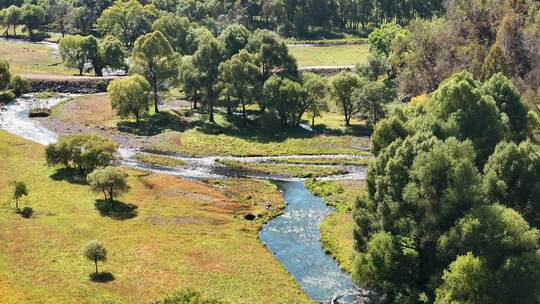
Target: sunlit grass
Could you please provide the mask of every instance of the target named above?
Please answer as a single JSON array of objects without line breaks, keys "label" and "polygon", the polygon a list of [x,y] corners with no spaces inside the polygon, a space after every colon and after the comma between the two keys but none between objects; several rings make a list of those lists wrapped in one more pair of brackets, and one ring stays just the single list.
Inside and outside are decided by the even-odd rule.
[{"label": "sunlit grass", "polygon": [[[258,232],[263,222],[283,208],[283,201],[275,185],[265,181],[239,180],[216,181],[209,184],[182,180],[174,177],[127,170],[131,192],[119,199],[124,204],[133,204],[132,216],[122,220],[99,212],[94,204],[102,196],[91,193],[87,185],[73,184],[54,175],[57,168],[48,168],[43,157],[44,148],[6,133],[0,132],[0,232],[0,292],[3,304],[28,303],[150,303],[181,288],[192,288],[206,295],[227,300],[231,303],[311,303],[283,267],[259,241]],[[88,280],[94,266],[81,255],[84,245],[95,238],[103,243],[109,251],[109,260],[99,268],[114,275],[114,281],[107,283],[95,283]],[[15,179],[27,182],[30,195],[22,200],[22,206],[30,206],[36,211],[32,219],[23,219],[13,212],[8,183]],[[248,212],[262,219],[250,222],[242,218]]]},{"label": "sunlit grass", "polygon": [[363,63],[367,62],[369,51],[367,44],[352,45],[344,44],[346,45],[326,46],[292,46],[288,48],[290,52],[298,61],[299,66],[303,67],[308,66],[337,66],[354,65],[358,63]]},{"label": "sunlit grass", "polygon": [[336,167],[326,167],[310,165],[274,164],[276,163],[263,163],[245,162],[234,160],[219,160],[218,162],[231,168],[249,172],[261,173],[265,174],[304,178],[321,177],[343,174],[347,174],[349,172],[345,169]]}]

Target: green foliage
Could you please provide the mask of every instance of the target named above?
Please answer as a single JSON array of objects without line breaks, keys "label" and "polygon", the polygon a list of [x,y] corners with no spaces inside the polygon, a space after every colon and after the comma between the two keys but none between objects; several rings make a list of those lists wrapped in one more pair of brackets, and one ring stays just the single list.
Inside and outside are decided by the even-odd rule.
[{"label": "green foliage", "polygon": [[22,11],[20,7],[14,5],[10,5],[6,10],[4,16],[6,24],[11,25],[13,28],[13,34],[15,37],[16,33],[16,28],[22,21]]},{"label": "green foliage", "polygon": [[217,299],[204,297],[202,294],[196,291],[188,289],[184,289],[175,293],[172,295],[165,298],[161,301],[156,302],[156,304],[224,304],[227,303]]},{"label": "green foliage", "polygon": [[159,100],[158,91],[161,85],[173,76],[175,71],[174,62],[174,53],[168,41],[161,32],[156,31],[151,33],[141,36],[136,40],[131,59],[136,69],[140,70],[142,75],[146,78],[152,87],[154,98],[154,109],[156,113],[159,112],[158,106]]},{"label": "green foliage", "polygon": [[228,97],[236,98],[240,103],[242,107],[243,121],[245,126],[247,120],[246,105],[255,100],[260,94],[261,89],[260,76],[260,70],[256,64],[254,56],[250,54],[245,50],[243,50],[239,53],[232,56],[232,58],[224,62],[219,65],[219,71],[222,88],[222,94]]},{"label": "green foliage", "polygon": [[408,30],[404,29],[399,25],[395,23],[388,23],[377,29],[370,34],[368,38],[371,53],[380,54],[384,55],[388,57],[390,53],[393,41],[400,38],[400,36],[404,36],[408,35]]},{"label": "green foliage", "polygon": [[75,169],[80,175],[85,176],[99,167],[104,167],[110,165],[114,159],[114,155],[117,149],[116,144],[112,141],[93,134],[78,134],[74,135],[61,136],[57,143],[48,145],[45,150],[46,159],[49,166],[61,164],[70,170]]},{"label": "green foliage", "polygon": [[142,5],[139,1],[135,0],[124,1],[118,0],[114,4],[103,11],[97,22],[97,27],[102,34],[111,34],[120,39],[126,48],[132,47],[136,40],[142,35],[148,33],[151,29],[153,20],[155,19],[153,12]]},{"label": "green foliage", "polygon": [[527,107],[522,100],[520,93],[510,80],[501,73],[496,73],[489,80],[485,82],[482,88],[483,93],[493,98],[500,112],[506,114],[509,124],[511,136],[512,140],[519,142],[526,139],[530,136],[527,115],[528,115],[528,111]]},{"label": "green foliage", "polygon": [[[373,137],[373,149],[376,159],[370,163],[367,180],[368,196],[357,201],[354,217],[357,226],[355,232],[356,247],[360,255],[359,261],[353,273],[357,281],[384,293],[391,302],[407,303],[421,300],[439,303],[514,303],[516,298],[521,303],[534,303],[539,295],[539,232],[528,225],[537,226],[538,212],[535,208],[538,191],[538,148],[527,140],[519,145],[502,141],[506,139],[522,140],[529,137],[530,127],[517,122],[526,119],[527,113],[520,96],[509,81],[500,74],[496,74],[482,86],[467,73],[458,73],[442,83],[435,92],[421,101],[411,102],[408,106],[396,108],[390,117],[377,123]],[[383,246],[374,242],[381,232],[389,235]],[[497,202],[516,209],[515,211],[496,204]],[[403,273],[407,274],[407,281],[402,278]],[[399,274],[394,274],[394,269],[399,269]],[[529,262],[530,267],[521,267]]]},{"label": "green foliage", "polygon": [[[367,287],[376,289],[393,298],[400,292],[395,288],[405,286],[416,279],[414,269],[416,261],[412,255],[408,255],[402,251],[399,239],[389,233],[381,232],[373,235],[367,246],[368,250],[364,253],[360,254],[355,264],[355,268],[362,271],[357,271],[353,273],[353,277],[356,281],[361,282]],[[403,299],[410,297],[402,295]]]},{"label": "green foliage", "polygon": [[120,40],[114,36],[110,35],[107,35],[100,44],[100,54],[102,62],[104,66],[113,69],[122,69],[126,67],[125,59],[126,55],[126,51]]},{"label": "green foliage", "polygon": [[361,87],[356,89],[353,93],[353,103],[357,104],[359,112],[362,114],[371,125],[374,125],[385,116],[386,110],[386,106],[391,100],[391,95],[390,91],[382,81],[368,81]]},{"label": "green foliage", "polygon": [[462,72],[455,75],[448,79],[433,93],[427,106],[428,115],[433,116],[432,124],[431,128],[436,135],[444,137],[448,137],[453,136],[460,140],[471,140],[478,155],[478,163],[481,164],[485,163],[497,144],[503,139],[508,128],[507,121],[503,120],[495,102],[491,97],[482,94],[481,88],[478,83],[474,81],[471,74],[467,72]]},{"label": "green foliage", "polygon": [[359,76],[353,73],[349,72],[342,72],[333,79],[331,86],[331,93],[334,100],[342,113],[343,113],[346,125],[349,126],[351,118],[358,113],[359,113],[360,109],[357,104],[353,98],[353,94],[355,90],[363,85],[365,81]]},{"label": "green foliage", "polygon": [[270,109],[278,113],[282,127],[295,127],[299,125],[303,115],[309,106],[306,92],[300,83],[294,81],[286,78],[284,79],[276,75],[272,75],[264,84],[263,93],[266,103]]},{"label": "green foliage", "polygon": [[315,118],[322,116],[323,113],[329,111],[329,107],[327,98],[329,94],[329,89],[324,79],[320,76],[313,73],[302,73],[303,86],[306,92],[306,96],[307,110],[310,114],[312,118],[311,121],[312,126],[316,125],[315,124]]},{"label": "green foliage", "polygon": [[78,35],[72,35],[64,38],[60,40],[59,47],[60,55],[66,66],[75,68],[79,70],[79,75],[82,75],[86,64],[89,60],[89,55],[86,49],[86,38],[82,36]]},{"label": "green foliage", "polygon": [[527,141],[517,145],[514,143],[503,142],[498,145],[488,161],[484,169],[484,185],[487,196],[491,201],[498,202],[518,211],[535,227],[540,227],[540,146]]},{"label": "green foliage", "polygon": [[16,97],[20,97],[23,94],[27,93],[31,91],[31,86],[29,81],[17,75],[13,77],[12,77],[10,82],[9,85],[10,90],[12,90]]},{"label": "green foliage", "polygon": [[24,4],[21,9],[21,18],[22,22],[25,26],[31,36],[33,36],[33,31],[37,29],[42,26],[45,22],[46,17],[46,13],[42,7],[38,5],[28,4]]},{"label": "green foliage", "polygon": [[374,131],[372,135],[372,145],[371,152],[376,156],[393,142],[399,139],[404,139],[408,134],[405,124],[398,116],[394,115],[390,117],[382,120],[377,123],[375,127]]},{"label": "green foliage", "polygon": [[208,37],[208,40],[200,41],[198,48],[193,57],[193,67],[198,71],[199,79],[199,83],[201,86],[201,90],[204,94],[204,105],[209,115],[210,122],[214,122],[214,106],[219,95],[219,89],[217,84],[219,80],[219,66],[223,60],[224,56],[224,51],[222,43],[217,39],[213,37]]},{"label": "green foliage", "polygon": [[98,261],[102,261],[103,262],[107,261],[107,251],[105,247],[99,242],[94,240],[94,241],[89,242],[85,247],[84,252],[84,256],[89,260],[94,262],[95,264],[95,274],[99,273],[98,268]]},{"label": "green foliage", "polygon": [[1,59],[0,60],[0,91],[7,88],[10,82],[11,76],[9,63],[7,60]]},{"label": "green foliage", "polygon": [[186,54],[189,50],[188,41],[187,39],[191,29],[191,25],[188,18],[184,17],[180,17],[176,15],[172,14],[165,14],[162,16],[153,23],[152,28],[155,31],[159,31],[166,37],[174,51],[182,54]]},{"label": "green foliage", "polygon": [[494,277],[492,273],[487,266],[484,260],[475,256],[470,252],[465,255],[459,256],[455,261],[450,264],[449,270],[445,271],[442,278],[444,282],[437,290],[437,295],[435,303],[439,304],[454,303],[487,303],[502,303],[497,301],[492,292]]},{"label": "green foliage", "polygon": [[127,179],[128,175],[118,168],[114,167],[104,167],[106,168],[96,170],[91,173],[87,176],[87,181],[93,191],[97,193],[103,193],[104,199],[110,202],[113,202],[115,198],[119,196],[124,193],[126,193],[130,190],[130,186],[127,183]]},{"label": "green foliage", "polygon": [[7,90],[1,91],[0,89],[0,103],[6,104],[10,102],[16,98],[16,97],[12,90]]},{"label": "green foliage", "polygon": [[18,211],[20,210],[19,206],[19,202],[22,197],[24,196],[28,196],[28,190],[25,182],[19,181],[13,181],[9,183],[13,187],[12,193],[12,197],[15,201],[16,205],[16,210]]},{"label": "green foliage", "polygon": [[226,57],[229,58],[238,53],[245,48],[249,40],[251,33],[243,26],[239,24],[234,24],[229,26],[222,32],[218,38],[222,41],[226,53]]},{"label": "green foliage", "polygon": [[118,116],[123,117],[128,117],[132,115],[135,117],[137,122],[139,122],[141,117],[148,113],[150,103],[149,102],[149,93],[151,88],[150,85],[142,75],[135,75],[127,77],[127,78],[112,80],[107,89],[108,93],[108,98],[113,109],[116,110]]}]

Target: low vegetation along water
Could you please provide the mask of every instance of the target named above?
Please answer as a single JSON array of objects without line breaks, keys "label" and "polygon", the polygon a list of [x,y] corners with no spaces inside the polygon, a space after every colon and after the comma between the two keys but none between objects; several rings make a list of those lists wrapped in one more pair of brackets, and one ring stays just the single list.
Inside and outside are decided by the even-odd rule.
[{"label": "low vegetation along water", "polygon": [[[353,284],[349,275],[340,269],[334,260],[322,250],[319,228],[321,221],[333,210],[324,204],[322,199],[313,195],[304,187],[304,183],[299,179],[287,179],[279,178],[278,183],[287,204],[284,214],[270,221],[261,231],[260,238],[276,258],[280,260],[295,279],[311,298],[317,301],[327,303],[339,298],[340,303],[361,303],[363,291]],[[227,170],[214,161],[219,157],[191,158],[183,158],[189,166],[179,168],[173,168],[150,165],[136,160],[133,156],[136,151],[130,149],[120,148],[121,164],[131,167],[156,172],[190,178],[212,178],[246,176],[258,178],[263,177],[255,175]],[[34,105],[32,97],[28,95],[13,102],[0,111],[0,128],[26,139],[45,145],[56,141],[58,136],[27,116],[29,112]],[[40,101],[42,107],[51,107],[66,99],[65,95]],[[342,176],[340,178],[363,177],[365,170],[360,170],[351,175]],[[243,158],[235,157],[234,159],[256,162],[265,160],[265,158]],[[330,157],[338,158],[343,156],[335,155]],[[265,175],[265,178],[278,178]]]}]

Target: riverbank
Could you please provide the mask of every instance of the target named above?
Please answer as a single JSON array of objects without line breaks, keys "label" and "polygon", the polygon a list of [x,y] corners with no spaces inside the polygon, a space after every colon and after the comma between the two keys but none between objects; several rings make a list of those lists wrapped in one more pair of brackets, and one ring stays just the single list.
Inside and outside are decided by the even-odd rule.
[{"label": "riverbank", "polygon": [[352,215],[353,208],[357,197],[365,192],[365,181],[361,180],[347,180],[325,181],[312,179],[305,182],[306,188],[315,195],[323,198],[327,205],[333,207],[335,211],[324,218],[321,224],[321,242],[326,253],[332,256],[345,272],[352,273],[355,257],[354,242],[353,235],[355,224]]}]

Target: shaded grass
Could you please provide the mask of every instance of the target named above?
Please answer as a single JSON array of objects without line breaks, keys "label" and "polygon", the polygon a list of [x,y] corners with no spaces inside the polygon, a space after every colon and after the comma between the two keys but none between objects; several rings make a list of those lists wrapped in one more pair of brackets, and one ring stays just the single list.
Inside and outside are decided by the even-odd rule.
[{"label": "shaded grass", "polygon": [[334,207],[336,211],[325,218],[321,224],[321,240],[325,251],[333,256],[339,264],[341,268],[348,272],[352,271],[355,256],[353,232],[355,225],[352,215],[352,211],[357,197],[365,191],[365,181],[320,181],[312,179],[305,182],[306,187],[314,194],[323,198],[326,204]]},{"label": "shaded grass", "polygon": [[[247,196],[243,189],[258,193],[257,200],[236,200],[224,190],[215,185],[182,180],[174,177],[127,170],[132,191],[122,197],[122,201],[138,206],[137,216],[121,222],[102,215],[94,207],[99,196],[92,193],[86,185],[72,184],[66,181],[55,181],[49,177],[57,168],[48,168],[43,157],[43,147],[0,131],[0,208],[0,209],[0,279],[0,292],[3,304],[26,303],[149,303],[181,288],[191,288],[204,291],[208,296],[221,298],[233,303],[311,303],[283,267],[259,241],[258,232],[262,225],[260,221],[245,222],[240,216],[248,212],[255,214],[267,212],[268,207],[258,201],[270,201],[278,208],[283,208],[283,200],[273,200],[279,194],[273,185],[265,181],[229,180],[229,188],[238,188],[238,196]],[[100,265],[100,270],[114,274],[114,281],[98,284],[89,280],[88,275],[93,272],[93,264],[83,257],[82,249],[89,240],[100,240],[109,251],[109,261]],[[27,220],[13,214],[10,202],[8,182],[14,179],[26,181],[30,194],[20,206],[31,206],[35,211],[34,217]]]},{"label": "shaded grass", "polygon": [[151,148],[158,151],[173,152],[197,156],[220,155],[243,156],[263,156],[300,154],[304,155],[323,154],[358,154],[369,145],[368,137],[359,137],[348,135],[326,135],[308,131],[301,128],[291,128],[285,129],[279,128],[278,122],[270,128],[258,125],[254,125],[244,128],[239,119],[221,114],[215,114],[216,124],[211,124],[201,120],[195,127],[183,132],[165,132],[156,137],[155,141]]},{"label": "shaded grass", "polygon": [[368,61],[369,49],[367,44],[354,45],[344,44],[345,45],[325,46],[297,46],[289,47],[290,52],[298,61],[299,67],[310,66],[335,66],[354,65],[358,63],[364,63]]},{"label": "shaded grass", "polygon": [[349,172],[345,169],[334,167],[325,167],[309,165],[301,165],[281,164],[265,163],[245,162],[234,160],[219,160],[217,162],[236,170],[273,175],[277,175],[290,177],[309,178],[330,176],[333,175],[346,174]]},{"label": "shaded grass", "polygon": [[136,159],[142,162],[150,164],[171,167],[179,167],[184,166],[187,164],[184,160],[161,156],[153,155],[142,153],[138,153],[133,157]]}]

